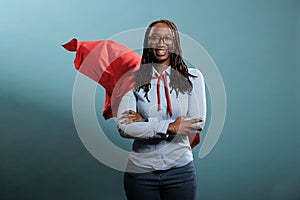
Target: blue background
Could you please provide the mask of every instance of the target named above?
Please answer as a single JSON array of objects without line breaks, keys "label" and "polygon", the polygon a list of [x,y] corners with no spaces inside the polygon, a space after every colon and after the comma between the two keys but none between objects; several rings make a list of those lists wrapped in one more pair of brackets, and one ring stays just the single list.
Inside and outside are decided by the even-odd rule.
[{"label": "blue background", "polygon": [[[236,199],[283,199],[290,200],[300,199],[300,167],[299,108],[300,26],[300,0],[237,0],[163,1],[81,1],[77,0],[27,1],[8,0],[0,2],[0,67],[1,115],[0,152],[0,199],[125,199],[122,187],[122,173],[106,167],[94,158],[83,146],[76,132],[72,115],[72,90],[76,74],[73,64],[74,54],[64,50],[60,45],[75,36],[81,41],[90,40],[105,39],[122,31],[134,28],[145,27],[154,20],[165,18],[173,20],[177,25],[180,31],[193,38],[205,48],[218,66],[223,78],[227,95],[227,116],[223,132],[218,143],[209,156],[201,160],[197,158],[199,147],[194,150],[199,180],[199,198],[213,200]],[[104,122],[101,115],[103,91],[99,87],[98,99],[99,121],[114,133],[109,137],[115,142],[130,147],[130,142],[119,137],[111,120]]]}]

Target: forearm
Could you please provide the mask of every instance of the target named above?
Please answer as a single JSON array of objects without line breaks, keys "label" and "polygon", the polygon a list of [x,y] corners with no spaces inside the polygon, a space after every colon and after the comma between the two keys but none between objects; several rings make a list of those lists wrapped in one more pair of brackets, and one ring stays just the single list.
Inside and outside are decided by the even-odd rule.
[{"label": "forearm", "polygon": [[164,134],[167,134],[168,128],[171,121],[169,120],[160,120],[157,118],[150,118],[145,122],[135,122],[128,124],[123,124],[118,119],[118,126],[119,132],[122,137],[129,138],[141,138],[145,139],[158,138],[162,138]]}]

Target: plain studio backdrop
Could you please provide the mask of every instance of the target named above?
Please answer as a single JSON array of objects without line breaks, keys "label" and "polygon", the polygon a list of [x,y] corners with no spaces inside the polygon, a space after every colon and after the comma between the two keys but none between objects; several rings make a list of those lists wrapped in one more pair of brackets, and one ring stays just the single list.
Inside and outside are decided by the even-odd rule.
[{"label": "plain studio backdrop", "polygon": [[[66,0],[44,1],[34,0],[22,1],[13,0],[0,2],[0,96],[1,107],[0,152],[0,199],[6,200],[15,199],[42,200],[53,199],[65,200],[100,199],[126,199],[122,186],[122,173],[105,166],[91,155],[83,145],[76,131],[72,114],[72,93],[76,72],[73,65],[75,54],[65,51],[60,45],[76,36],[80,41],[104,39],[127,30],[148,26],[150,22],[162,18],[170,19],[175,22],[181,32],[192,38],[204,47],[216,63],[224,81],[227,98],[227,112],[225,124],[221,137],[212,152],[202,160],[198,159],[199,145],[194,151],[199,181],[199,199],[217,200],[236,199],[256,199],[293,200],[300,199],[300,142],[299,121],[300,39],[300,0],[240,0],[160,1],[156,0],[150,1],[95,1]],[[104,90],[99,85],[96,96],[96,110],[101,124],[111,141],[125,149],[130,149],[131,141],[121,138],[118,134],[113,120],[105,121],[101,114],[104,98]]]}]

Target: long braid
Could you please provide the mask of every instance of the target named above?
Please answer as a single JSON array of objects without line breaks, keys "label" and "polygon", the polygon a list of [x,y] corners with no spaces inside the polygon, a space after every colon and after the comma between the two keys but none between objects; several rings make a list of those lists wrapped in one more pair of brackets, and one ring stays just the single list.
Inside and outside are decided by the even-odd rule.
[{"label": "long braid", "polygon": [[170,81],[169,85],[171,89],[171,92],[175,90],[177,97],[180,91],[182,93],[191,92],[193,85],[189,77],[196,77],[188,73],[188,69],[187,66],[182,58],[182,52],[181,48],[179,35],[178,30],[175,24],[168,20],[159,20],[151,23],[148,27],[145,34],[144,43],[144,47],[142,55],[141,65],[134,78],[136,85],[135,89],[138,91],[141,89],[143,89],[145,93],[145,97],[149,102],[148,93],[151,87],[152,67],[153,57],[151,54],[151,49],[147,47],[149,33],[151,29],[155,24],[160,23],[165,23],[174,33],[175,40],[174,44],[175,44],[174,52],[171,53],[170,58],[170,63],[172,70],[170,77]]}]

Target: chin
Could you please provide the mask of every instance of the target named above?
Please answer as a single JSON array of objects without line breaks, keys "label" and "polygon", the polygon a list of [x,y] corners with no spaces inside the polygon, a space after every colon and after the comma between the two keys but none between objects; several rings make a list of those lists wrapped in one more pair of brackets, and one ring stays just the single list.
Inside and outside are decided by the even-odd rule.
[{"label": "chin", "polygon": [[164,64],[164,62],[165,62],[169,61],[170,57],[170,55],[168,54],[164,56],[158,56],[154,54],[153,56],[155,63]]},{"label": "chin", "polygon": [[164,63],[169,61],[169,57],[165,57],[167,58],[155,58],[155,63],[161,64],[165,64]]}]

